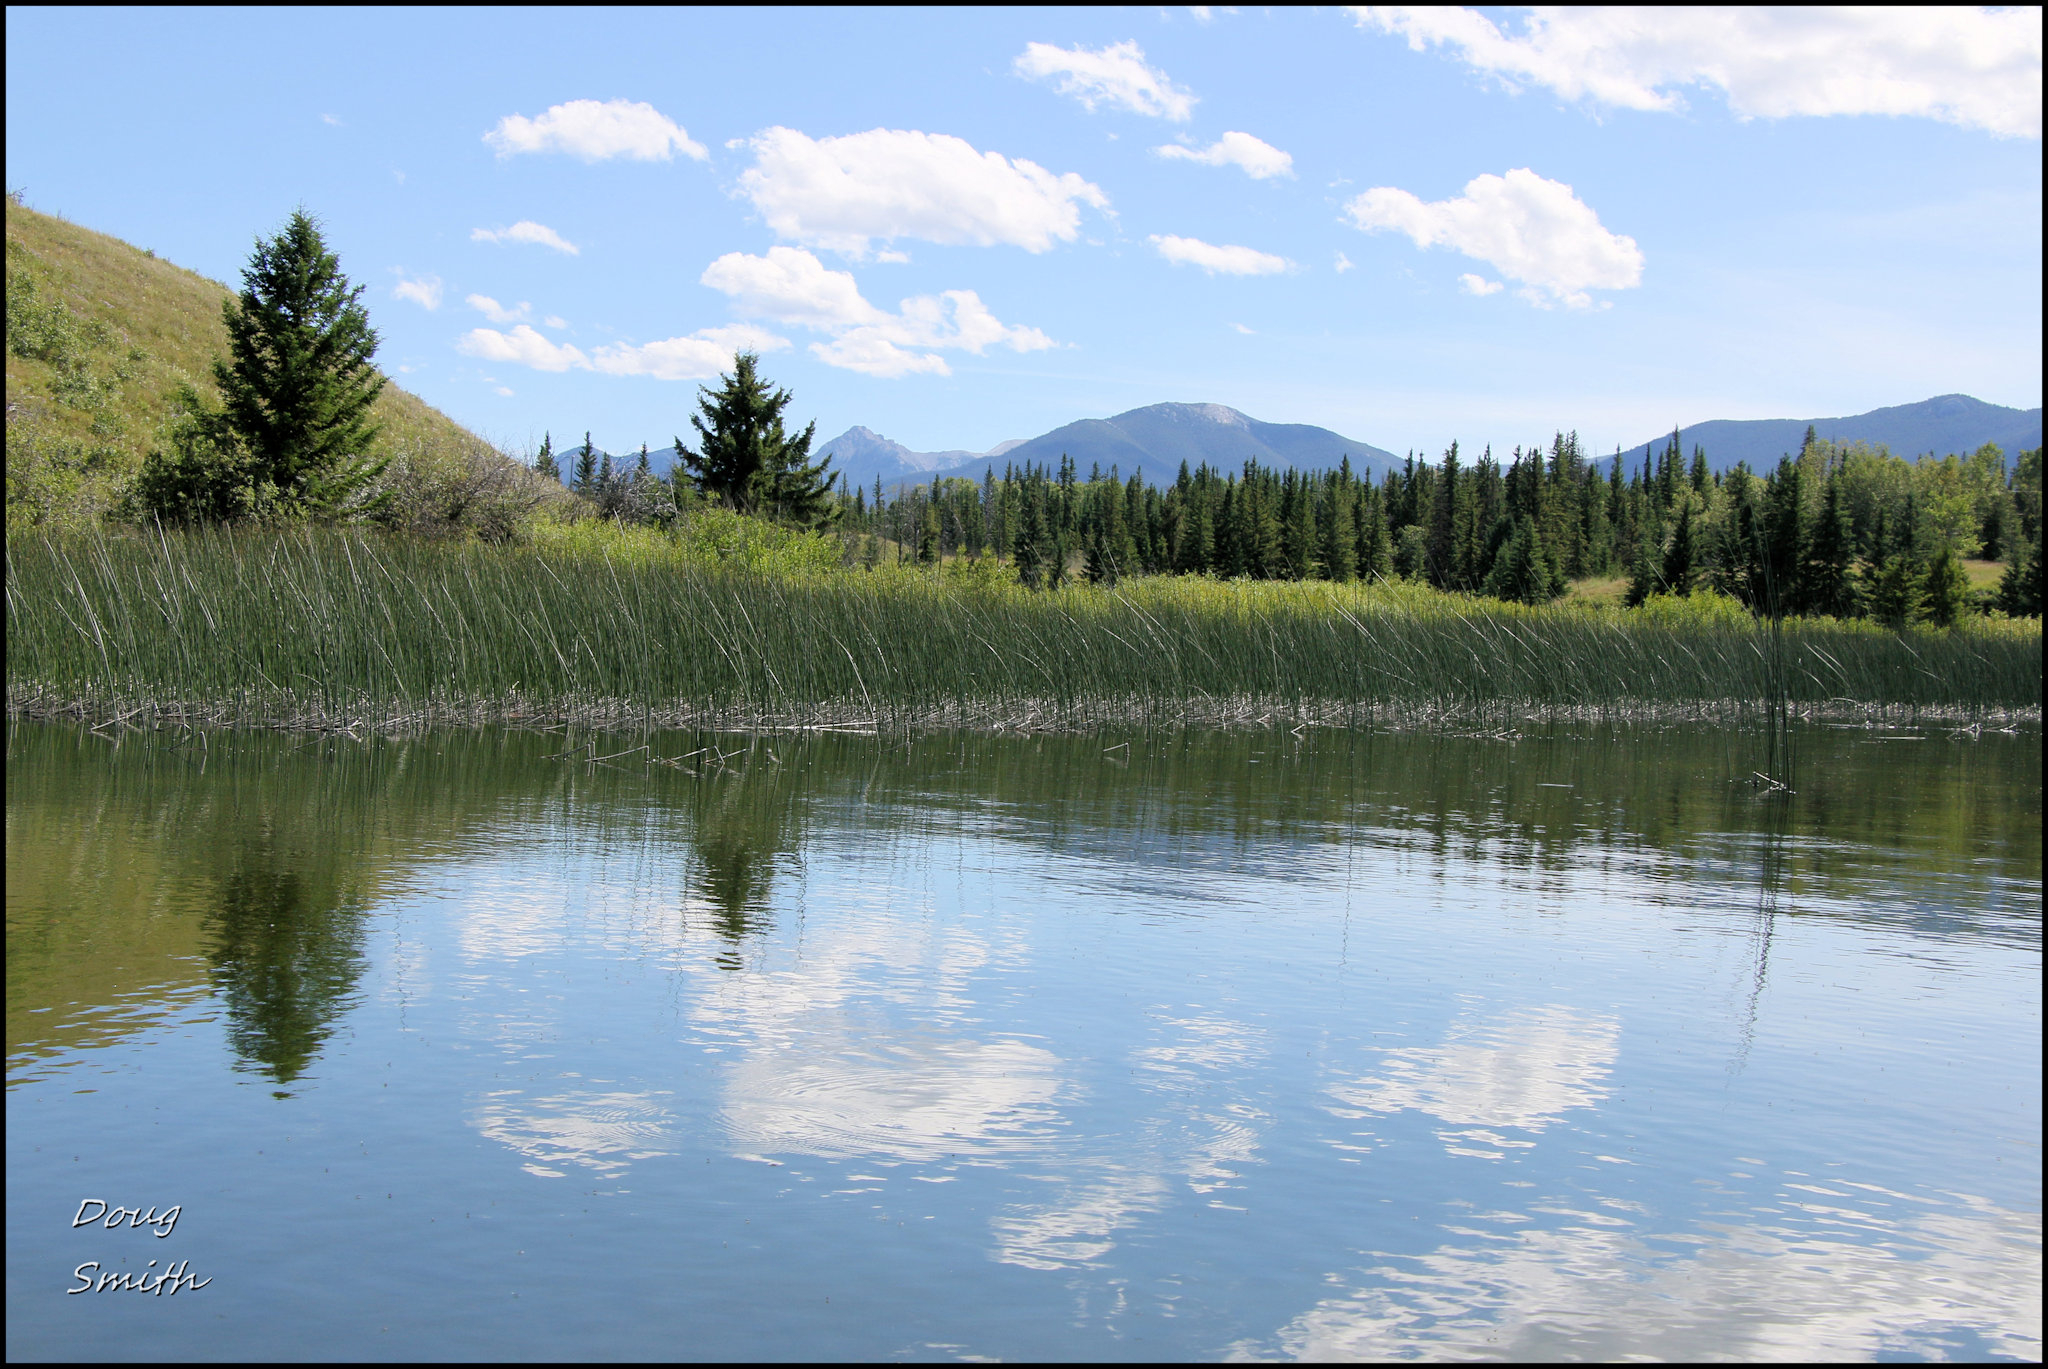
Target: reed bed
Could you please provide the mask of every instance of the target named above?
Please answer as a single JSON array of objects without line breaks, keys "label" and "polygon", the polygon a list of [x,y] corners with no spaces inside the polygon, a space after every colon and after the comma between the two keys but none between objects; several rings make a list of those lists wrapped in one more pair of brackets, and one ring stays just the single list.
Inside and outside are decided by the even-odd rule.
[{"label": "reed bed", "polygon": [[1121,723],[1499,722],[1528,717],[1713,717],[1760,707],[1832,714],[1914,711],[1954,717],[2040,716],[2042,649],[2038,623],[1990,623],[1964,632],[1899,634],[1828,622],[1771,627],[1724,614],[1504,606],[1396,586],[1248,585],[1168,578],[1033,594],[993,576],[850,572],[762,575],[657,555],[394,539],[349,531],[207,532],[11,538],[6,558],[9,714],[332,729],[474,722],[871,728],[921,724],[1055,728]]}]

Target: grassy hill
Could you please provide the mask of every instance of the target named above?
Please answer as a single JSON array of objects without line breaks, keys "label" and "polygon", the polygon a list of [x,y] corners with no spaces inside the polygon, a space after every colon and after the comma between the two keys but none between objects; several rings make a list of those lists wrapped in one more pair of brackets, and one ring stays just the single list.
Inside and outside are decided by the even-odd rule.
[{"label": "grassy hill", "polygon": [[[93,521],[113,508],[148,450],[158,443],[178,385],[189,382],[211,402],[218,398],[211,376],[212,361],[228,350],[222,308],[230,287],[117,239],[24,206],[9,195],[6,205],[6,512],[8,528]],[[387,479],[396,494],[393,520],[419,530],[467,528],[498,536],[529,512],[559,497],[486,442],[396,384],[386,384],[374,410],[384,450],[394,458]]]}]

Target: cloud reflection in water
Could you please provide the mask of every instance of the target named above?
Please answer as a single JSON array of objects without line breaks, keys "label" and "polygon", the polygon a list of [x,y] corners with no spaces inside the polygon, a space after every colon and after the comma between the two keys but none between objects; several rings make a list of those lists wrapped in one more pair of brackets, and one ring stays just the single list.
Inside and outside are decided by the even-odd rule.
[{"label": "cloud reflection in water", "polygon": [[1387,1052],[1377,1076],[1328,1084],[1327,1093],[1345,1107],[1332,1110],[1349,1117],[1414,1109],[1468,1131],[1438,1133],[1455,1152],[1499,1159],[1501,1154],[1478,1146],[1526,1147],[1533,1142],[1501,1137],[1499,1129],[1539,1132],[1573,1109],[1596,1105],[1607,1096],[1607,1080],[1618,1054],[1619,1024],[1615,1019],[1556,1006],[1519,1010],[1483,1022],[1467,1016],[1452,1025],[1442,1046],[1401,1048]]},{"label": "cloud reflection in water", "polygon": [[1694,1243],[1697,1253],[1675,1258],[1637,1233],[1600,1226],[1521,1231],[1514,1246],[1447,1246],[1367,1271],[1376,1282],[1317,1304],[1280,1331],[1276,1347],[1238,1346],[1240,1357],[1282,1356],[1319,1361],[1402,1358],[1769,1360],[1796,1362],[1868,1361],[1882,1354],[1971,1359],[1991,1355],[2037,1361],[2041,1352],[2041,1220],[2039,1214],[2008,1211],[1977,1198],[1955,1208],[1894,1223],[1883,1245],[1863,1245],[1785,1226],[1758,1226],[1655,1240]]},{"label": "cloud reflection in water", "polygon": [[673,1115],[651,1096],[627,1092],[568,1091],[541,1098],[523,1098],[515,1089],[493,1094],[468,1119],[480,1134],[528,1157],[524,1169],[541,1177],[563,1177],[565,1165],[577,1165],[611,1178],[624,1173],[630,1163],[672,1152]]},{"label": "cloud reflection in water", "polygon": [[934,934],[929,928],[879,919],[815,929],[806,936],[800,969],[759,969],[704,978],[692,1009],[700,1037],[739,1054],[726,1073],[719,1110],[731,1145],[738,1151],[921,1162],[957,1155],[1019,1155],[1043,1146],[1052,1134],[1061,1062],[1041,1045],[981,1030],[971,1008],[970,981],[991,959],[985,941],[965,928]]}]

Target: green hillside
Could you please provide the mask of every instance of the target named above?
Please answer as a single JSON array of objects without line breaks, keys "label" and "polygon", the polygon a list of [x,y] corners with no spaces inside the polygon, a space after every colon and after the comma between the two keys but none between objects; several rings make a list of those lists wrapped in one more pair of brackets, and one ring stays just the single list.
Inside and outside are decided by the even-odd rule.
[{"label": "green hillside", "polygon": [[[111,237],[24,206],[10,194],[6,204],[6,512],[8,528],[92,521],[112,510],[150,447],[158,442],[178,384],[188,382],[210,401],[217,399],[210,366],[228,347],[221,311],[230,287]],[[422,400],[389,383],[374,409],[384,449],[394,458],[386,479],[396,492],[393,520],[419,530],[467,528],[494,536],[509,535],[534,509],[564,496]]]}]

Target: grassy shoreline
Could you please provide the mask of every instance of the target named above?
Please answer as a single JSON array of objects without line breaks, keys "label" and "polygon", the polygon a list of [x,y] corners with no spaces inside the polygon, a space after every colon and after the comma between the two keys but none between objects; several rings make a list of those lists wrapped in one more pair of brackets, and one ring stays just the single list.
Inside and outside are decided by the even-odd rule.
[{"label": "grassy shoreline", "polygon": [[670,542],[606,541],[520,548],[316,531],[280,533],[206,531],[129,537],[91,535],[11,538],[7,578],[8,716],[325,729],[463,724],[638,726],[1071,728],[1119,722],[1200,726],[1362,722],[1414,726],[1572,717],[1731,719],[1766,707],[1837,718],[2039,719],[2042,644],[2038,621],[1983,621],[1964,631],[1896,633],[1823,619],[1760,623],[1708,600],[1626,612],[1563,603],[1534,609],[1396,585],[1227,583],[1175,576],[1033,594],[987,571],[734,570]]}]

